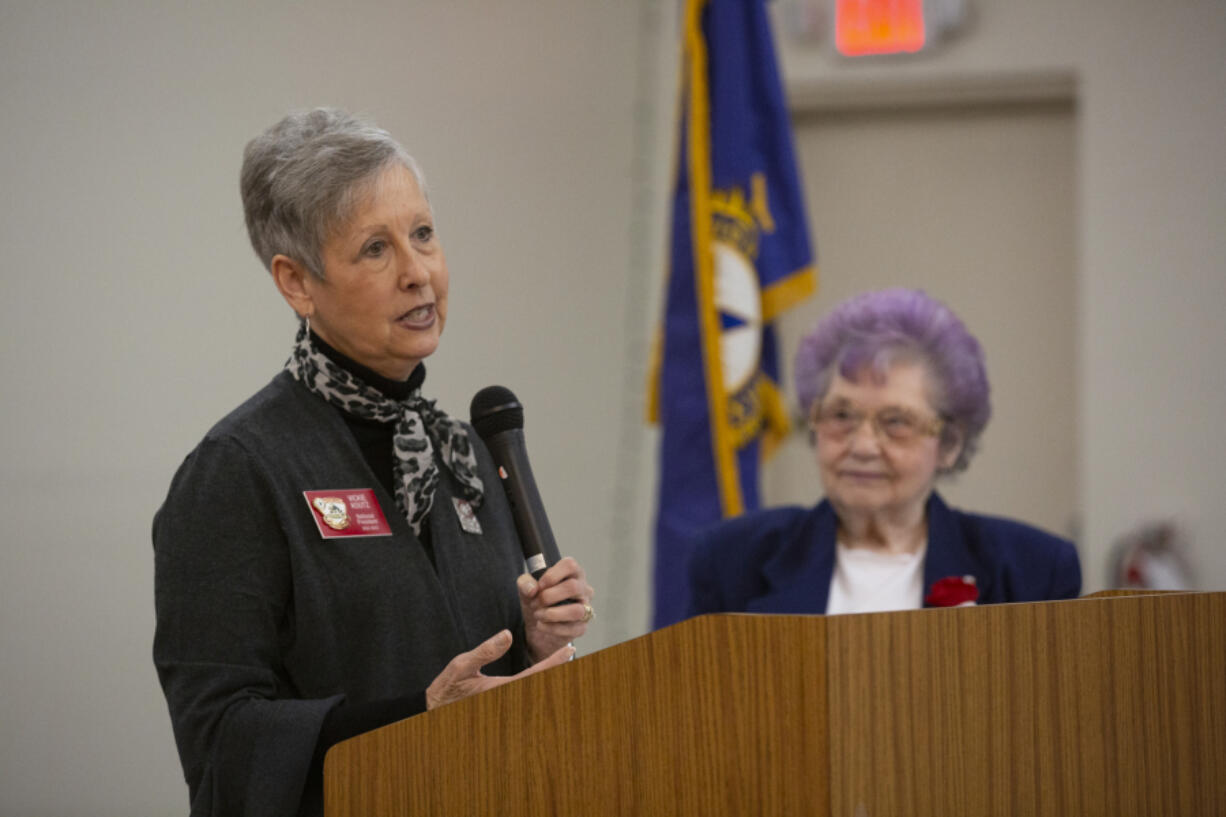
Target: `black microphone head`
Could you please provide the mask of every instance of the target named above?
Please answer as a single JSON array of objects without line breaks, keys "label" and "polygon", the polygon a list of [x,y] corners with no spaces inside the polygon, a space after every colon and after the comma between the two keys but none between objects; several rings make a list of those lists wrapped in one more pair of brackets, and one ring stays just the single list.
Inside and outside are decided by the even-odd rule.
[{"label": "black microphone head", "polygon": [[524,422],[523,409],[514,394],[507,388],[495,385],[484,388],[477,393],[471,401],[470,410],[471,423],[482,439],[487,439],[493,435],[504,431],[523,428]]}]

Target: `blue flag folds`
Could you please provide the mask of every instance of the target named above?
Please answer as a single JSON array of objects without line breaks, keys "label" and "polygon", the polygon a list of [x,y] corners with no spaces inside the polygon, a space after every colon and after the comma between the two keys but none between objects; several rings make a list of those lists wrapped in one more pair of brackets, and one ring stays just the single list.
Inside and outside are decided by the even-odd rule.
[{"label": "blue flag folds", "polygon": [[654,360],[650,414],[662,427],[656,545],[654,627],[680,621],[689,605],[686,572],[695,533],[722,519],[758,507],[758,465],[788,431],[788,415],[780,395],[773,318],[817,289],[802,192],[794,161],[789,119],[778,74],[764,0],[687,0],[683,34],[682,85],[675,186],[671,218],[671,254],[664,320]]}]

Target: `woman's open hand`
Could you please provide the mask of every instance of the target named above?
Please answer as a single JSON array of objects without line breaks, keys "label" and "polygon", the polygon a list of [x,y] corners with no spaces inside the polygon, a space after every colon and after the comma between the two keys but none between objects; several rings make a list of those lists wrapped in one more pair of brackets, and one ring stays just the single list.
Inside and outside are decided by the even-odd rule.
[{"label": "woman's open hand", "polygon": [[431,683],[426,691],[426,709],[430,710],[569,661],[574,653],[574,648],[567,645],[557,650],[542,660],[513,676],[486,676],[480,672],[481,668],[503,656],[513,643],[510,631],[502,630],[472,650],[455,656]]}]

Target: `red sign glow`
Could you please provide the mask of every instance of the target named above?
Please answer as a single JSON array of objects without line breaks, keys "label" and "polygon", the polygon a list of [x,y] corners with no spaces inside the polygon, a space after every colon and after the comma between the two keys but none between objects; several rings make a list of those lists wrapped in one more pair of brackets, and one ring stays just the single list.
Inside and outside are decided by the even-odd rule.
[{"label": "red sign glow", "polygon": [[922,0],[836,0],[836,48],[844,56],[857,56],[873,54],[912,53],[921,50],[926,42]]}]

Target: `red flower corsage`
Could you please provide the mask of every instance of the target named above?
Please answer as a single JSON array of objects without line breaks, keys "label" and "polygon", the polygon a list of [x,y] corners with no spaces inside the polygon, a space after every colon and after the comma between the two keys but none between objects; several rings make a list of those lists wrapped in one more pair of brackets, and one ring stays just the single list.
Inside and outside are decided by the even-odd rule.
[{"label": "red flower corsage", "polygon": [[934,583],[925,600],[925,604],[934,607],[944,607],[975,606],[979,593],[974,575],[968,575],[961,576],[952,576],[941,579]]}]

